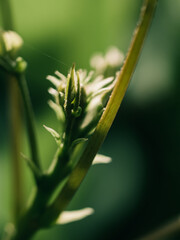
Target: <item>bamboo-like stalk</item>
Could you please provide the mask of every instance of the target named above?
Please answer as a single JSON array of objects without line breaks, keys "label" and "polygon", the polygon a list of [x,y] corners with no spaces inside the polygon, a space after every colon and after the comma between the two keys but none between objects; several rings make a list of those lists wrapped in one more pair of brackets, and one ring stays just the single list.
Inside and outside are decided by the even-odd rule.
[{"label": "bamboo-like stalk", "polygon": [[[22,206],[23,197],[22,182],[22,178],[20,158],[21,133],[21,113],[20,100],[18,88],[17,83],[12,75],[8,75],[8,89],[9,95],[8,93],[9,101],[9,111],[10,133],[10,139],[12,159],[12,184],[13,192],[12,190],[13,207],[14,217],[16,221],[19,216],[19,213]],[[0,1],[1,7],[1,12],[4,30],[13,30],[14,28],[14,23],[10,0],[2,0]]]},{"label": "bamboo-like stalk", "polygon": [[19,89],[22,97],[26,119],[27,125],[27,130],[29,142],[30,149],[31,155],[31,159],[40,171],[40,165],[37,146],[37,141],[35,131],[34,115],[31,102],[29,93],[26,80],[24,73],[22,73],[16,75],[16,80],[18,83]]}]

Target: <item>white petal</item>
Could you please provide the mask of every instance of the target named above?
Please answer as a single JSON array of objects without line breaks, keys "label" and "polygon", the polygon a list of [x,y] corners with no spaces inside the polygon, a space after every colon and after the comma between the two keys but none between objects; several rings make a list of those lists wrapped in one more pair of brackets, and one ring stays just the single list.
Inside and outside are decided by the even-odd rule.
[{"label": "white petal", "polygon": [[105,60],[108,66],[109,65],[113,67],[117,67],[119,66],[123,63],[124,57],[124,55],[118,48],[114,47],[110,47],[105,56]]},{"label": "white petal", "polygon": [[94,126],[95,122],[97,125],[97,119],[99,119],[102,113],[103,106],[102,103],[102,99],[100,95],[99,95],[95,97],[90,101],[85,110],[85,116],[82,123],[80,127],[81,129],[82,130],[88,127],[88,126],[93,124]]},{"label": "white petal", "polygon": [[81,82],[84,82],[85,78],[86,80],[87,74],[87,70],[81,69],[78,70],[79,74],[79,75]]},{"label": "white petal", "polygon": [[95,83],[102,81],[104,78],[104,76],[103,75],[99,75],[92,81]]},{"label": "white petal", "polygon": [[53,88],[49,88],[48,90],[49,94],[53,95],[51,96],[57,97],[59,93],[58,92],[58,91]]},{"label": "white petal", "polygon": [[67,79],[63,74],[58,71],[55,71],[55,74],[64,82],[68,81],[67,80]]},{"label": "white petal", "polygon": [[17,50],[22,46],[23,42],[22,38],[15,32],[11,31],[7,31],[3,33],[3,35],[5,46],[7,51]]},{"label": "white petal", "polygon": [[114,81],[114,77],[111,77],[104,79],[100,81],[96,82],[93,81],[92,83],[86,86],[86,90],[87,94],[88,95],[92,93],[96,92],[101,89],[109,86]]},{"label": "white petal", "polygon": [[84,80],[84,84],[85,84],[91,81],[92,77],[94,73],[94,71],[90,71],[87,76]]},{"label": "white petal", "polygon": [[93,214],[94,213],[94,209],[90,208],[84,208],[84,209],[73,211],[66,211],[62,212],[56,222],[56,224],[65,224],[76,221],[83,219],[88,216]]},{"label": "white petal", "polygon": [[91,67],[96,69],[96,70],[100,71],[106,68],[106,62],[102,54],[100,52],[99,54],[95,54],[95,55],[91,57],[90,61],[90,65]]},{"label": "white petal", "polygon": [[61,82],[60,80],[53,76],[49,75],[47,76],[47,80],[48,80],[57,88],[60,86]]},{"label": "white petal", "polygon": [[114,85],[114,81],[111,85],[105,88],[103,88],[99,90],[98,91],[93,93],[90,98],[91,99],[97,96],[102,94],[111,92],[115,84]]},{"label": "white petal", "polygon": [[107,164],[111,162],[112,162],[112,158],[110,157],[99,154],[97,154],[92,163],[92,165],[99,164]]},{"label": "white petal", "polygon": [[49,100],[48,103],[49,105],[54,111],[55,112],[58,119],[64,122],[65,118],[65,116],[63,110],[61,106],[55,103],[51,100]]}]

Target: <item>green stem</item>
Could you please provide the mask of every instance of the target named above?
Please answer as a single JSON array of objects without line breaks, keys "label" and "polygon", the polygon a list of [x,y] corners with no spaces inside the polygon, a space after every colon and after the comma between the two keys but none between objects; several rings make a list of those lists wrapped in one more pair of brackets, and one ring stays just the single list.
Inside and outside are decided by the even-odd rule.
[{"label": "green stem", "polygon": [[91,165],[93,160],[104,140],[111,126],[119,108],[124,96],[128,86],[136,65],[141,51],[145,37],[153,17],[157,2],[157,0],[145,0],[141,12],[139,22],[135,30],[126,59],[117,80],[115,87],[109,100],[106,108],[97,126],[95,131],[90,140],[86,148],[77,165],[70,175],[67,182],[62,190],[54,202],[49,208],[47,212],[45,213],[44,218],[47,218],[51,221],[55,220],[58,216],[64,209],[68,205],[75,193],[78,189],[85,176]]},{"label": "green stem", "polygon": [[36,165],[40,170],[40,166],[38,154],[36,137],[35,133],[35,129],[34,118],[33,113],[32,106],[28,89],[26,80],[24,74],[21,74],[17,76],[17,79],[20,91],[22,96],[24,107],[26,118],[27,123],[27,127],[29,139],[30,148],[32,161],[36,164]]},{"label": "green stem", "polygon": [[23,196],[22,175],[22,171],[21,167],[22,167],[20,160],[20,150],[21,130],[21,116],[20,101],[18,87],[14,77],[9,77],[9,98],[10,104],[9,109],[10,107],[10,129],[11,141],[12,161],[12,173],[13,193],[14,217],[16,221],[19,217],[19,214],[22,208]]},{"label": "green stem", "polygon": [[13,30],[14,28],[14,20],[12,16],[12,11],[11,7],[10,0],[0,0],[1,6],[1,10],[3,25],[5,30]]},{"label": "green stem", "polygon": [[139,240],[162,240],[168,237],[173,237],[173,235],[179,232],[180,232],[180,217],[177,217],[177,218],[163,226],[147,235],[143,237],[139,238]]},{"label": "green stem", "polygon": [[50,200],[51,199],[56,188],[63,180],[69,173],[69,169],[67,165],[63,165],[63,163],[68,161],[66,147],[62,148],[60,152],[58,152],[56,165],[54,169],[50,174],[45,175],[44,174],[40,180],[39,186],[35,191],[33,199],[31,203],[25,213],[21,218],[19,222],[16,227],[17,231],[14,236],[13,236],[9,239],[18,240],[27,240],[31,238],[35,233],[38,230],[45,227],[49,226],[49,219],[46,219],[46,221],[42,221],[42,217],[45,211]]},{"label": "green stem", "polygon": [[[21,121],[21,117],[20,102],[18,88],[13,75],[8,75],[9,92],[10,112],[10,118],[9,116],[10,124],[11,145],[12,157],[12,163],[13,193],[14,199],[13,203],[14,207],[14,217],[16,221],[18,219],[20,210],[21,210],[23,198],[22,185],[21,167],[20,158],[20,149]],[[13,21],[11,5],[9,0],[0,0],[1,8],[1,12],[4,30],[13,30],[14,28],[14,21]]]}]

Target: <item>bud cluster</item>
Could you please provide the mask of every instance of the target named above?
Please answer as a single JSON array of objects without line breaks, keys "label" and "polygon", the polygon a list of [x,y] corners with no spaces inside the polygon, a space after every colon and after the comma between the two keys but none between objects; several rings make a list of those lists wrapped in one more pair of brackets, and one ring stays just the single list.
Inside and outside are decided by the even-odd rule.
[{"label": "bud cluster", "polygon": [[55,112],[58,119],[63,127],[61,133],[57,133],[54,129],[46,128],[55,138],[58,145],[66,135],[70,136],[69,143],[71,144],[79,139],[88,138],[93,132],[103,112],[105,106],[115,83],[115,78],[113,77],[104,78],[102,74],[98,76],[92,71],[88,73],[86,70],[81,70],[75,71],[75,67],[74,64],[66,78],[62,73],[56,71],[55,74],[57,76],[48,76],[47,78],[54,86],[54,88],[50,88],[49,92],[53,97],[53,101],[51,100],[48,102],[50,106]]},{"label": "bud cluster", "polygon": [[18,56],[18,53],[23,44],[23,40],[22,39],[16,32],[12,31],[6,31],[0,30],[0,66],[6,71],[13,73],[21,73],[25,71],[27,64],[24,60],[23,58]]}]

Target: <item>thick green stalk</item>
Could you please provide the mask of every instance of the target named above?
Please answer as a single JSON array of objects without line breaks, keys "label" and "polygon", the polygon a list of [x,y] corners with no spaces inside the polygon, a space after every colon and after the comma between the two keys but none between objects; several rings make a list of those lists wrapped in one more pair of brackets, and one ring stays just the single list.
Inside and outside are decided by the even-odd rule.
[{"label": "thick green stalk", "polygon": [[35,129],[34,119],[32,107],[28,89],[26,81],[24,74],[17,75],[17,79],[20,91],[22,96],[26,118],[27,126],[29,141],[30,148],[32,161],[33,161],[38,168],[40,168],[39,157],[38,158],[37,142],[36,138]]},{"label": "thick green stalk", "polygon": [[111,126],[119,108],[124,96],[135,68],[137,62],[142,48],[145,37],[153,17],[157,2],[157,0],[145,0],[141,12],[139,22],[136,28],[129,48],[128,53],[122,68],[111,96],[109,100],[106,108],[98,124],[96,129],[87,146],[77,165],[71,174],[67,182],[62,190],[54,202],[49,208],[47,212],[45,213],[44,218],[45,220],[47,218],[52,221],[58,217],[59,213],[63,211],[70,201],[79,187],[91,165],[93,160],[104,140]]},{"label": "thick green stalk", "polygon": [[0,0],[1,6],[1,12],[2,16],[3,26],[5,30],[13,30],[14,28],[14,20],[12,15],[12,11],[11,7],[10,0]]},{"label": "thick green stalk", "polygon": [[9,105],[10,112],[9,110],[10,132],[10,137],[12,156],[12,185],[13,191],[12,195],[13,195],[14,214],[14,218],[17,219],[22,208],[23,199],[22,172],[22,167],[20,159],[20,155],[21,135],[21,114],[20,101],[18,87],[16,82],[13,76],[8,78],[9,82]]},{"label": "thick green stalk", "polygon": [[[41,220],[44,213],[45,212],[49,202],[52,197],[57,186],[62,182],[64,178],[66,178],[69,173],[70,170],[67,165],[64,165],[65,162],[68,162],[68,158],[67,154],[66,147],[62,147],[60,151],[59,151],[57,155],[57,159],[55,167],[52,171],[51,173],[42,176],[39,182],[39,186],[35,190],[34,196],[32,201],[28,208],[26,209],[25,213],[21,218],[16,227],[17,231],[10,239],[17,240],[26,240],[31,239],[31,238],[37,230],[41,229],[41,228],[45,227],[45,222]],[[49,226],[49,222],[47,218],[47,226]]]},{"label": "thick green stalk", "polygon": [[[21,209],[23,197],[22,188],[21,163],[20,165],[20,146],[21,124],[21,117],[20,102],[18,89],[17,84],[13,76],[12,75],[8,75],[9,95],[9,103],[10,105],[9,110],[10,131],[12,158],[12,167],[13,191],[12,195],[13,195],[14,214],[14,218],[17,219],[19,215],[19,213]],[[11,5],[9,0],[2,0],[0,1],[1,7],[1,12],[4,30],[13,30],[14,28],[14,21],[13,21]]]}]

